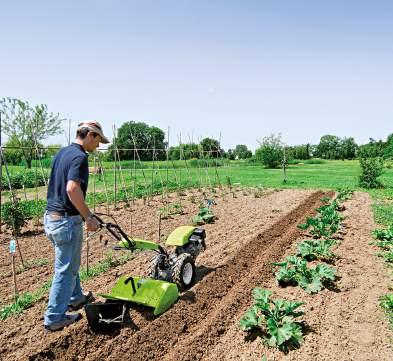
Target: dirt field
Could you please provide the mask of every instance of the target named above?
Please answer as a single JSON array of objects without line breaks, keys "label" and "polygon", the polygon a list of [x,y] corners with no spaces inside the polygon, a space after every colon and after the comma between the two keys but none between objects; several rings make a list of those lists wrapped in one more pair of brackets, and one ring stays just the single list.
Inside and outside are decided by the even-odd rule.
[{"label": "dirt field", "polygon": [[[46,302],[42,301],[22,314],[0,323],[0,358],[6,360],[210,360],[261,360],[263,354],[270,360],[393,360],[392,335],[385,318],[378,306],[378,297],[386,292],[390,280],[381,260],[374,255],[375,249],[369,245],[371,231],[375,226],[371,212],[371,201],[366,193],[355,193],[352,199],[346,202],[344,228],[338,235],[341,241],[334,251],[340,257],[336,263],[339,277],[333,288],[311,296],[295,287],[281,288],[277,286],[272,271],[271,263],[278,261],[294,251],[296,244],[306,235],[296,227],[320,205],[320,198],[326,193],[300,190],[269,191],[263,198],[254,198],[252,192],[239,191],[236,198],[227,195],[224,200],[217,196],[214,211],[219,217],[215,224],[204,226],[207,233],[207,250],[198,257],[197,284],[182,294],[178,302],[160,317],[153,319],[150,311],[138,308],[130,312],[134,325],[110,333],[96,334],[89,329],[85,318],[63,331],[46,335],[43,329],[42,318]],[[286,355],[277,350],[268,348],[258,339],[253,339],[238,328],[238,321],[252,301],[251,290],[256,286],[270,288],[276,297],[304,301],[306,332],[304,345]],[[23,272],[18,276],[18,288],[23,291],[35,289],[51,277],[53,259],[51,246],[38,227],[36,233],[31,232],[20,239],[25,259],[48,258],[49,264]],[[158,226],[157,209],[163,206],[158,198],[148,206],[138,202],[132,213],[128,208],[113,212],[120,225],[130,234],[148,239],[156,239]],[[143,275],[147,268],[149,256],[143,252],[127,263],[85,283],[84,288],[96,292],[106,292],[121,274]],[[163,240],[175,226],[189,223],[198,206],[191,202],[193,194],[188,192],[182,200],[184,214],[174,216],[162,222]],[[2,305],[11,299],[11,279],[6,241],[8,236],[3,235],[0,263],[2,275],[0,287]],[[105,250],[101,241],[91,240],[90,261],[94,263],[103,257]],[[173,202],[179,202],[178,196],[173,195]]]}]

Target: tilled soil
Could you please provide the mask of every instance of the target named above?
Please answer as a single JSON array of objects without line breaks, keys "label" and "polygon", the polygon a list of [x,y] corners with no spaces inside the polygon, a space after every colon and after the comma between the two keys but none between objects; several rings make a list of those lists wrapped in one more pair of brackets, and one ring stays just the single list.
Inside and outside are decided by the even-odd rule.
[{"label": "tilled soil", "polygon": [[[255,198],[252,191],[242,190],[235,194],[235,199],[232,195],[228,195],[223,199],[217,197],[214,211],[219,219],[213,224],[204,226],[207,233],[207,250],[197,258],[198,269],[197,278],[198,282],[230,259],[244,245],[249,243],[256,235],[270,227],[282,217],[303,202],[312,193],[308,191],[267,191],[263,198]],[[29,355],[33,355],[39,350],[44,349],[55,340],[62,340],[67,343],[67,335],[75,328],[75,332],[82,332],[86,336],[84,341],[78,340],[81,349],[100,336],[90,335],[85,320],[63,331],[48,335],[43,333],[42,317],[45,307],[45,302],[41,302],[19,316],[8,319],[0,324],[1,354],[4,359],[16,360],[24,359]],[[163,206],[159,197],[148,205],[138,202],[132,212],[128,209],[121,209],[112,213],[121,226],[128,234],[149,239],[157,239],[158,220],[157,209]],[[115,282],[121,274],[144,274],[148,266],[149,254],[143,252],[124,265],[86,282],[83,288],[99,292],[106,292]],[[171,195],[170,202],[181,202],[183,209],[183,214],[170,217],[162,221],[161,230],[163,240],[175,227],[188,223],[197,210],[195,199],[198,194],[190,192],[185,195],[180,199],[178,195]],[[30,244],[26,236],[23,240],[24,249],[40,257],[43,253],[50,259],[52,252],[48,239],[42,234],[37,236],[42,247],[37,247],[36,243]],[[90,241],[90,258],[94,260],[98,254],[103,254],[103,244],[96,239]],[[138,327],[142,327],[148,321],[144,319],[145,314],[136,312],[132,317]],[[41,280],[32,283],[38,288],[49,276],[43,275]],[[113,340],[113,335],[100,337],[110,342]],[[50,265],[44,268],[50,276],[52,266],[50,261]],[[5,290],[9,293],[11,287],[9,282]],[[97,350],[93,347],[93,352]]]},{"label": "tilled soil", "polygon": [[[88,329],[85,319],[60,332],[48,335],[43,333],[40,317],[46,304],[41,303],[22,315],[5,321],[0,329],[1,357],[8,360],[82,360],[261,360],[263,354],[270,360],[393,360],[393,351],[389,339],[392,334],[378,305],[378,297],[386,292],[390,279],[381,259],[374,256],[375,250],[370,244],[370,232],[375,227],[371,212],[371,202],[367,194],[355,193],[353,199],[346,202],[344,229],[337,235],[341,242],[335,249],[339,278],[334,286],[315,295],[309,295],[295,287],[280,288],[275,283],[271,263],[280,260],[294,251],[298,242],[305,237],[296,226],[320,204],[321,192],[293,191],[272,192],[261,200],[245,196],[220,202],[215,208],[219,218],[215,225],[206,225],[208,249],[198,257],[198,282],[192,289],[182,294],[178,302],[164,314],[154,320],[148,310],[137,308],[130,313],[134,323],[120,330],[105,334],[94,334]],[[259,338],[254,338],[238,329],[238,320],[251,304],[251,290],[257,285],[274,291],[273,297],[305,301],[303,319],[306,326],[305,342],[299,349],[286,354],[264,346]],[[103,276],[90,280],[85,286],[99,293],[110,288],[121,273],[141,274],[146,268],[149,257],[141,253],[135,259]],[[146,207],[143,217],[132,227],[138,232],[145,232],[147,238],[155,232],[154,227],[146,228],[149,219],[155,218],[154,211]],[[163,221],[163,234],[186,221],[188,214]],[[128,219],[123,219],[123,227],[127,228]]]},{"label": "tilled soil", "polygon": [[[346,210],[342,213],[345,217],[343,230],[337,235],[341,242],[334,251],[339,258],[335,265],[338,269],[339,278],[332,290],[325,289],[315,295],[308,295],[297,287],[278,288],[272,276],[267,282],[262,281],[258,284],[273,291],[273,298],[284,298],[306,302],[302,309],[306,312],[303,318],[307,327],[304,343],[298,350],[291,351],[286,355],[275,349],[268,348],[261,343],[260,339],[248,340],[244,332],[239,329],[237,321],[251,304],[251,296],[242,309],[233,319],[237,320],[229,327],[216,345],[203,355],[203,360],[260,360],[264,354],[268,360],[331,361],[364,361],[368,360],[383,361],[393,360],[392,332],[385,317],[378,305],[378,298],[387,292],[390,282],[389,271],[385,268],[382,259],[376,257],[376,248],[369,244],[371,240],[370,233],[376,228],[371,211],[371,200],[367,194],[356,192],[351,200],[345,202]],[[296,246],[294,243],[288,254],[293,252]]]}]

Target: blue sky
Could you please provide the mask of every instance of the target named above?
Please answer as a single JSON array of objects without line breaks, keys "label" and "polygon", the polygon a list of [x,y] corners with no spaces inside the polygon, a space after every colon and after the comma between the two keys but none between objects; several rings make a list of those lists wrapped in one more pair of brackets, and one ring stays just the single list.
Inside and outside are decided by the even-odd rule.
[{"label": "blue sky", "polygon": [[[142,121],[166,130],[170,127],[170,144],[192,140],[196,141],[204,137],[220,138],[225,149],[246,143],[252,150],[258,146],[257,140],[272,133],[280,133],[287,144],[317,143],[322,135],[353,136],[359,144],[366,143],[370,137],[384,140],[393,130],[393,1],[304,1],[300,0],[274,1],[189,1],[185,0],[151,1],[5,1],[1,0],[0,25],[1,44],[0,53],[0,95],[25,99],[33,104],[46,103],[50,109],[72,120],[72,132],[81,119],[96,119],[100,121],[111,138],[113,126],[128,120]],[[48,141],[65,143],[65,135]]]}]

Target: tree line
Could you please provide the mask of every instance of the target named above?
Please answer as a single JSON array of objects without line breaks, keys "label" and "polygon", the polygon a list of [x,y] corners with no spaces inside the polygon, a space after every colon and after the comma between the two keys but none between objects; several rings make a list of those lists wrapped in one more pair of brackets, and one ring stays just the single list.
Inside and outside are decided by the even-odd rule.
[{"label": "tree line", "polygon": [[[277,167],[282,165],[283,161],[295,160],[306,160],[311,158],[336,159],[375,158],[393,158],[393,134],[388,135],[386,141],[370,139],[367,144],[357,145],[353,137],[347,137],[341,138],[334,135],[323,135],[318,144],[287,145],[282,142],[281,136],[273,134],[262,139],[254,154],[243,144],[239,144],[233,149],[224,150],[221,146],[220,141],[212,138],[205,138],[196,143],[191,141],[174,146],[168,146],[165,132],[158,127],[135,121],[126,121],[118,129],[112,144],[104,154],[105,160],[139,160],[143,161],[160,160],[183,160],[207,158],[225,158],[231,160],[237,159],[263,163],[267,167]],[[0,111],[2,115],[2,125],[3,131],[8,137],[5,147],[4,154],[7,162],[11,164],[24,164],[30,169],[36,157],[49,160],[61,145],[51,145],[48,150],[43,145],[43,141],[49,137],[63,132],[62,123],[65,119],[57,113],[50,112],[47,106],[43,104],[33,106],[22,100],[3,97],[0,101]]]}]

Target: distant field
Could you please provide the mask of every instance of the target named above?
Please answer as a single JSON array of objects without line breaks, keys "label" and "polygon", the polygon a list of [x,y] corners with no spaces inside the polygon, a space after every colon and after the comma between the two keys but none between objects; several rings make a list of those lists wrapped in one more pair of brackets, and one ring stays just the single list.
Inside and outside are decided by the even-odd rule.
[{"label": "distant field", "polygon": [[[265,169],[259,165],[250,165],[244,162],[234,161],[219,167],[212,165],[208,167],[204,166],[190,167],[189,162],[180,161],[170,162],[163,161],[159,162],[141,162],[145,168],[134,169],[125,162],[121,162],[122,171],[116,171],[116,179],[119,186],[124,181],[129,188],[136,178],[136,183],[147,186],[153,182],[159,184],[167,181],[181,184],[185,186],[189,184],[205,186],[218,183],[227,184],[229,179],[231,183],[238,183],[245,186],[254,186],[288,188],[311,188],[334,189],[343,187],[358,188],[358,178],[360,170],[359,162],[356,160],[346,161],[325,161],[320,164],[311,164],[303,163],[291,165],[287,168],[287,182],[283,184],[283,169]],[[114,163],[103,162],[104,176],[90,175],[90,192],[95,182],[97,189],[104,189],[104,182],[109,187],[113,187],[115,179]],[[382,181],[387,188],[393,187],[393,169],[386,169],[381,177]],[[14,166],[9,167],[11,174],[25,171],[25,167]],[[37,176],[42,177],[41,170],[37,168]],[[3,176],[6,174],[3,166]]]},{"label": "distant field", "polygon": [[[159,193],[163,191],[171,191],[182,188],[195,187],[208,187],[212,185],[234,185],[253,187],[317,189],[335,189],[347,187],[360,190],[358,183],[360,168],[358,161],[324,161],[318,164],[311,164],[307,162],[291,165],[287,169],[287,182],[283,182],[283,169],[265,169],[261,166],[239,161],[224,162],[218,167],[203,161],[196,162],[191,167],[192,161],[161,162],[136,162],[139,168],[134,169],[133,162],[123,161],[121,165],[121,171],[116,170],[116,178],[117,200],[134,197],[142,197],[151,193]],[[374,208],[376,219],[379,223],[390,224],[393,219],[393,168],[385,168],[384,173],[380,178],[384,185],[384,189],[368,191],[375,200]],[[94,189],[96,193],[95,202],[105,202],[109,199],[112,203],[114,198],[115,178],[114,163],[103,162],[104,175],[90,175],[88,200],[92,204]],[[45,199],[46,187],[39,187],[37,194],[34,189],[18,190],[18,194],[21,199]],[[12,166],[8,168],[11,174],[23,172],[25,167]],[[7,191],[3,191],[3,202],[8,200],[9,196]],[[42,177],[41,169],[37,168],[37,176]],[[3,166],[3,177],[6,171]]]}]

